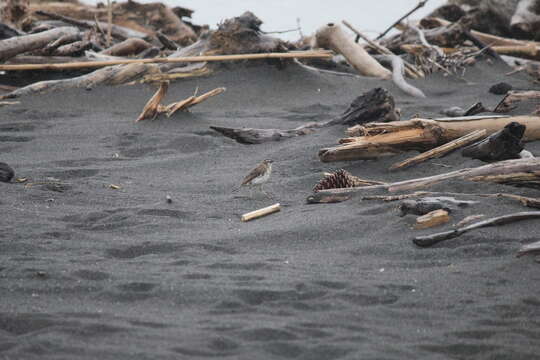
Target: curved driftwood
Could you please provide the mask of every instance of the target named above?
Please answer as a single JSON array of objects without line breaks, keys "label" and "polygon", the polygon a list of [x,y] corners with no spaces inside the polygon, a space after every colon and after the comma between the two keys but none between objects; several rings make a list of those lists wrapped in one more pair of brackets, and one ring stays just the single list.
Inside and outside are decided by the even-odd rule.
[{"label": "curved driftwood", "polygon": [[102,54],[112,56],[123,56],[136,55],[147,49],[152,47],[152,45],[144,40],[137,38],[129,38],[106,49],[99,53]]},{"label": "curved driftwood", "polygon": [[376,88],[356,98],[344,113],[333,119],[323,122],[312,122],[293,129],[282,130],[278,129],[234,128],[211,126],[210,128],[243,144],[258,144],[271,141],[277,141],[287,138],[305,135],[311,133],[316,129],[336,125],[347,125],[362,124],[373,120],[382,121],[394,121],[399,120],[399,115],[395,108],[395,103],[391,94],[386,90],[382,88]]},{"label": "curved driftwood", "polygon": [[351,38],[347,36],[339,25],[330,23],[317,30],[316,37],[317,46],[322,47],[329,48],[343,55],[352,66],[362,75],[376,77],[384,79],[390,79],[392,75],[390,71],[386,69],[373,58],[358,44]]},{"label": "curved driftwood", "polygon": [[58,28],[34,34],[13,37],[0,41],[0,62],[6,60],[19,54],[38,49],[40,49],[60,38],[70,36],[76,36],[79,34],[79,30],[74,27],[60,27]]},{"label": "curved driftwood", "polygon": [[434,120],[417,118],[412,120],[386,123],[373,123],[354,127],[348,130],[348,134],[356,137],[341,139],[340,143],[345,145],[321,149],[318,154],[322,162],[328,162],[372,159],[386,156],[390,156],[412,150],[419,151],[426,151],[464,136],[476,130],[486,129],[486,135],[490,135],[498,131],[511,122],[517,122],[527,127],[523,139],[525,141],[540,140],[540,116],[518,116],[514,117],[496,116],[475,116],[477,117],[447,118]]}]

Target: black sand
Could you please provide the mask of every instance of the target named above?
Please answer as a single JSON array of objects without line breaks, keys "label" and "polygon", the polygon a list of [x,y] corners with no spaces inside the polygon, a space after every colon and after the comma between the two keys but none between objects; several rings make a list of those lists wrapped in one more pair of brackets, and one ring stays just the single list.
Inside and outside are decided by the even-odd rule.
[{"label": "black sand", "polygon": [[[227,92],[173,118],[132,123],[155,89],[143,85],[71,91],[21,99],[21,105],[0,108],[0,160],[13,166],[17,176],[39,181],[51,176],[67,183],[62,188],[46,185],[0,184],[0,359],[172,359],[195,358],[256,359],[534,359],[540,355],[540,265],[532,258],[514,258],[521,244],[540,240],[539,222],[527,221],[502,227],[481,229],[429,249],[418,249],[410,242],[413,236],[451,228],[452,224],[435,230],[412,231],[414,216],[398,217],[397,204],[356,200],[334,205],[307,205],[304,201],[323,172],[342,167],[361,177],[386,181],[411,178],[482,164],[456,154],[397,173],[387,173],[388,166],[413,154],[380,160],[324,164],[316,156],[319,148],[333,145],[344,133],[344,127],[325,128],[312,135],[254,146],[241,145],[209,130],[210,125],[237,127],[292,128],[312,120],[325,120],[343,111],[353,98],[376,86],[386,86],[394,95],[405,119],[417,114],[436,117],[441,109],[456,105],[465,108],[479,100],[491,108],[501,97],[487,93],[491,85],[505,80],[515,88],[531,89],[533,85],[520,76],[504,77],[505,68],[489,65],[471,67],[466,76],[475,86],[438,75],[417,83],[429,97],[421,101],[404,96],[389,82],[315,74],[291,65],[282,71],[270,65],[230,66],[210,77],[173,83],[166,101],[172,101],[225,85]],[[274,173],[268,185],[277,201],[247,198],[248,192],[231,192],[253,166],[266,157],[274,160]],[[472,214],[500,215],[524,209],[512,200],[481,199],[481,203],[455,214],[453,224]],[[538,191],[452,181],[433,189],[462,192],[509,192],[538,197]],[[280,213],[249,223],[240,223],[240,214],[278,202],[285,206]],[[540,143],[529,143],[525,148],[539,156]],[[167,194],[174,203],[166,204]]]}]

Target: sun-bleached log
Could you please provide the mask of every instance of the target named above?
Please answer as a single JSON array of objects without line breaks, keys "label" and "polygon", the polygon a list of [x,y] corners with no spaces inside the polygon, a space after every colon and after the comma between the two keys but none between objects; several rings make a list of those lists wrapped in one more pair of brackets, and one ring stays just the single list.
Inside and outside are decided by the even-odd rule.
[{"label": "sun-bleached log", "polygon": [[66,36],[75,36],[79,34],[79,30],[74,27],[60,27],[54,29],[34,34],[13,37],[0,41],[0,62],[4,61],[17,55],[26,52],[44,48],[47,44],[51,43],[60,38]]},{"label": "sun-bleached log", "polygon": [[331,49],[343,55],[352,66],[362,75],[376,77],[384,79],[391,79],[392,73],[381,65],[373,58],[358,44],[351,38],[345,34],[342,28],[338,24],[330,23],[317,30],[316,39],[317,46]]},{"label": "sun-bleached log", "polygon": [[449,118],[435,120],[418,118],[406,121],[383,123],[371,123],[355,127],[348,130],[348,134],[357,136],[339,140],[344,145],[328,148],[324,148],[319,151],[319,157],[321,161],[326,162],[373,159],[386,156],[390,156],[412,150],[419,151],[426,151],[464,136],[476,130],[486,129],[486,135],[490,135],[502,129],[511,122],[517,122],[527,128],[523,137],[524,141],[540,140],[540,116],[517,116],[513,117],[497,116],[471,116],[473,117]]}]

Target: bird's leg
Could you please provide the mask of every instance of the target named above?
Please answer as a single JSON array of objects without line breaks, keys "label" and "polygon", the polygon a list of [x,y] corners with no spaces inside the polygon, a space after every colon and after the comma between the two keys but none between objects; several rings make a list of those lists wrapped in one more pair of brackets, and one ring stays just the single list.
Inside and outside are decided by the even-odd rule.
[{"label": "bird's leg", "polygon": [[260,187],[261,191],[267,198],[272,199],[273,199],[273,196],[272,195],[268,193],[263,190],[263,184],[261,184]]}]

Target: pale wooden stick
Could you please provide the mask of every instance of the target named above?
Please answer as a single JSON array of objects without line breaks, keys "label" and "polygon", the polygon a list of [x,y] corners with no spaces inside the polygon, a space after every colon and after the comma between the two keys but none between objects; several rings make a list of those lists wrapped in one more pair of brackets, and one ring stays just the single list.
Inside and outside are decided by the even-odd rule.
[{"label": "pale wooden stick", "polygon": [[450,222],[450,217],[447,211],[442,209],[438,209],[422,216],[418,217],[416,221],[414,228],[418,230],[423,229],[439,226],[446,223]]},{"label": "pale wooden stick", "polygon": [[[371,40],[359,31],[348,22],[345,19],[341,22],[361,38],[367,42],[371,46],[376,49],[380,53],[386,55],[396,55],[392,51],[382,45],[378,44]],[[424,74],[417,70],[415,66],[407,62],[403,61],[405,65],[405,70],[407,74],[413,78],[423,78]]]},{"label": "pale wooden stick", "polygon": [[540,254],[540,241],[533,243],[526,245],[525,245],[518,251],[517,256],[518,257],[519,257],[530,254]]},{"label": "pale wooden stick", "polygon": [[484,129],[480,130],[476,130],[464,136],[440,146],[398,163],[394,164],[390,167],[390,170],[394,170],[403,169],[420,163],[426,161],[430,159],[437,158],[441,157],[457,149],[472,143],[483,138],[487,135],[487,131]]},{"label": "pale wooden stick", "polygon": [[244,214],[241,218],[242,221],[245,222],[259,218],[279,211],[281,210],[281,207],[279,203],[278,203],[265,208],[264,208]]},{"label": "pale wooden stick", "polygon": [[275,53],[240,54],[230,55],[214,55],[168,58],[134,59],[124,59],[116,60],[96,61],[50,64],[30,64],[0,65],[0,71],[42,70],[56,70],[103,67],[114,65],[138,63],[171,63],[192,62],[215,61],[250,60],[259,59],[292,58],[332,58],[332,53],[328,51],[301,51],[297,52]]}]

